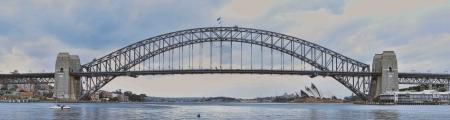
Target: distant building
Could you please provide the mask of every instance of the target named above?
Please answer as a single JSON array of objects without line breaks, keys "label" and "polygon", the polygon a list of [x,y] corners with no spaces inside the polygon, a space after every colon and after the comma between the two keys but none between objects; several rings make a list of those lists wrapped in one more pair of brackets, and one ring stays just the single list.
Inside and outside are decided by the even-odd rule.
[{"label": "distant building", "polygon": [[108,91],[100,91],[99,94],[100,92],[99,97],[102,98],[112,98],[113,97],[113,93]]},{"label": "distant building", "polygon": [[128,96],[126,96],[122,93],[113,93],[112,96],[113,98],[116,97],[118,98],[119,102],[128,102],[129,100]]},{"label": "distant building", "polygon": [[380,94],[380,102],[391,103],[401,103],[399,104],[406,103],[404,104],[413,103],[448,103],[450,99],[450,92],[440,92],[433,90],[423,90],[425,91],[417,92],[386,92],[382,94]]},{"label": "distant building", "polygon": [[294,98],[298,97],[298,95],[294,93],[290,94],[289,94],[285,92],[282,96],[278,96],[278,97],[287,98]]},{"label": "distant building", "polygon": [[33,92],[19,92],[21,98],[32,98],[33,96]]},{"label": "distant building", "polygon": [[129,102],[129,97],[124,95],[123,93],[120,98],[119,96],[119,102]]},{"label": "distant building", "polygon": [[93,101],[100,101],[99,94],[101,93],[98,92],[93,93],[90,97],[92,102]]}]

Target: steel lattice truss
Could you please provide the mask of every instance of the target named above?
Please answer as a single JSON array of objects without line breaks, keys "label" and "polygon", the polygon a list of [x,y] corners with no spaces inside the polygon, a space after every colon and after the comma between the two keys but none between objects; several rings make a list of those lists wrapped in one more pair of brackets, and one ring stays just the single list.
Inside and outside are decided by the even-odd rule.
[{"label": "steel lattice truss", "polygon": [[399,83],[402,84],[441,84],[448,85],[450,84],[450,80],[449,78],[443,79],[445,78],[399,78]]},{"label": "steel lattice truss", "polygon": [[0,80],[0,83],[3,84],[51,84],[55,82],[54,78],[17,78],[13,79],[4,79]]},{"label": "steel lattice truss", "polygon": [[[278,33],[263,30],[235,27],[208,27],[204,28],[190,29],[164,34],[140,41],[120,49],[86,64],[82,65],[82,72],[86,73],[105,72],[147,71],[158,70],[192,70],[196,69],[207,70],[218,70],[225,69],[252,70],[266,69],[273,70],[292,70],[308,66],[313,70],[324,71],[347,72],[369,72],[369,65],[363,63],[347,57],[338,53],[316,44],[294,37]],[[368,91],[368,85],[371,77],[357,76],[330,75],[335,79],[364,100]],[[83,91],[81,97],[85,97],[95,92],[105,85],[117,76],[113,75],[107,75],[103,76],[92,76],[82,77]],[[240,46],[240,66],[233,63],[233,55],[224,58],[222,54],[233,54],[233,50],[236,45]],[[209,66],[203,64],[203,52],[205,45],[209,47],[209,51],[210,57],[221,55],[219,60],[210,58]],[[250,67],[243,67],[242,57],[247,57],[250,56]],[[274,59],[281,59],[281,65],[273,65]],[[259,58],[254,57],[255,51],[260,51]],[[298,67],[297,63],[293,63],[296,59],[303,62]],[[251,48],[243,50],[242,43]],[[194,53],[194,46],[200,49],[198,53]],[[274,56],[274,52],[280,52],[280,57]],[[291,60],[291,64],[286,67],[285,62]],[[183,61],[188,53],[189,61]],[[199,53],[202,57],[198,59],[194,59]],[[213,54],[213,49],[219,49],[218,52]],[[259,61],[261,67],[253,64]],[[213,62],[221,61],[216,65],[212,65]],[[270,49],[268,53],[262,49]],[[271,59],[266,59],[268,55]],[[243,51],[247,53],[244,56]],[[223,46],[230,45],[227,47]]]},{"label": "steel lattice truss", "polygon": [[399,83],[404,84],[440,84],[449,85],[450,83],[450,75],[448,74],[444,74],[426,73],[399,73],[398,79],[399,77]]},{"label": "steel lattice truss", "polygon": [[0,74],[0,84],[49,84],[54,83],[54,73],[27,73],[23,74]]}]

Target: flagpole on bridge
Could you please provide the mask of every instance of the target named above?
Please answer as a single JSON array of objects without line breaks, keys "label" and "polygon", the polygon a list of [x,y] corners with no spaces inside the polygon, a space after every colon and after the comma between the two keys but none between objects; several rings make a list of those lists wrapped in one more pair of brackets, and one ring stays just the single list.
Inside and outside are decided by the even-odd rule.
[{"label": "flagpole on bridge", "polygon": [[222,27],[221,17],[217,18],[216,20],[218,23],[219,27]]}]

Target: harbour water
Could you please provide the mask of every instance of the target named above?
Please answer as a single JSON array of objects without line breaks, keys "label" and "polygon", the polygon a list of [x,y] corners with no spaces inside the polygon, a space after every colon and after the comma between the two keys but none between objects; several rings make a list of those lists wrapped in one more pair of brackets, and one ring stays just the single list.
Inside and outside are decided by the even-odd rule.
[{"label": "harbour water", "polygon": [[[265,103],[75,103],[67,104],[73,109],[49,109],[56,103],[0,103],[0,119],[24,119],[28,120],[35,119],[106,119],[115,120],[136,119],[215,119],[243,119],[254,120],[258,119],[262,120],[285,119],[326,119],[330,120],[341,119],[350,120],[373,119],[389,119],[398,120],[425,119],[450,119],[450,105],[366,105],[344,104],[317,104]],[[200,114],[200,118],[196,116]]]}]

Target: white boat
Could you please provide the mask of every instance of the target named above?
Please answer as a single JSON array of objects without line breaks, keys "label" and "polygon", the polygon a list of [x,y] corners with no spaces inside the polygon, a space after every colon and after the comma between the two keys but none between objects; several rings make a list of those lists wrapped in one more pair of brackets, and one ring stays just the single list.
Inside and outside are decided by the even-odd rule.
[{"label": "white boat", "polygon": [[62,105],[58,105],[50,107],[50,109],[71,109],[71,107],[70,106]]}]

